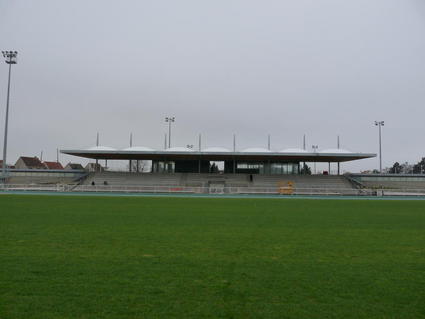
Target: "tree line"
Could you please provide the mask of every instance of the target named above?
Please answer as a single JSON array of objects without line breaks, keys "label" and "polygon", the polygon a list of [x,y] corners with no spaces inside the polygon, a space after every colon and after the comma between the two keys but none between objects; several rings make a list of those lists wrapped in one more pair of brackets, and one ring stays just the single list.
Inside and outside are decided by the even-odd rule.
[{"label": "tree line", "polygon": [[415,164],[410,164],[407,162],[400,164],[399,162],[395,162],[392,167],[390,167],[387,171],[388,173],[395,174],[421,174],[425,172],[425,157]]}]

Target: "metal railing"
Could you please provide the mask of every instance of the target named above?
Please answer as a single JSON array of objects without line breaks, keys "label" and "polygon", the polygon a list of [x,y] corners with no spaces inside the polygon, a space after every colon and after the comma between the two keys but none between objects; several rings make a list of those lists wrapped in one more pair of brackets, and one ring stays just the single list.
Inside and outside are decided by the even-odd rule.
[{"label": "metal railing", "polygon": [[150,186],[120,185],[69,185],[61,184],[53,185],[31,184],[0,184],[0,192],[39,192],[100,193],[147,193],[158,194],[158,193],[171,194],[242,194],[287,195],[311,195],[334,196],[425,196],[425,189],[363,189],[331,187],[295,187],[291,188],[281,187],[225,187],[173,186],[164,186],[154,185]]}]

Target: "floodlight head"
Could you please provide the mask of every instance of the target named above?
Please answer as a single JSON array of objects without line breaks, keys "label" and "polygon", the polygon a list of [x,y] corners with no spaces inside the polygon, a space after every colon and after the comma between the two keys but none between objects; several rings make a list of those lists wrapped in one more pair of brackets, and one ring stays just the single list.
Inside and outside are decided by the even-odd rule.
[{"label": "floodlight head", "polygon": [[17,62],[17,51],[2,51],[3,56],[6,60],[5,62],[8,64],[16,64]]}]

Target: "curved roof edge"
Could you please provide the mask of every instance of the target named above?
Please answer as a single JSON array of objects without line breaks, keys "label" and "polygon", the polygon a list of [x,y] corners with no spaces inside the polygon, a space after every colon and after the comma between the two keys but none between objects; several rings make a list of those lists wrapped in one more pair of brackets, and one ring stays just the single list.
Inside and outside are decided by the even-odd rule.
[{"label": "curved roof edge", "polygon": [[279,153],[309,153],[306,150],[298,148],[289,148],[279,151]]},{"label": "curved roof edge", "polygon": [[140,146],[135,146],[131,147],[123,149],[123,151],[143,151],[150,152],[155,150],[153,149],[148,147]]},{"label": "curved roof edge", "polygon": [[319,153],[328,153],[337,154],[339,153],[343,154],[347,154],[347,153],[349,154],[354,152],[348,151],[350,150],[340,149],[326,149],[324,150],[320,150]]},{"label": "curved roof edge", "polygon": [[185,147],[170,147],[172,148],[168,148],[164,151],[169,152],[192,152],[195,150]]},{"label": "curved roof edge", "polygon": [[208,148],[202,149],[202,152],[230,152],[230,150],[226,148],[222,147],[210,147]]},{"label": "curved roof edge", "polygon": [[116,149],[111,147],[105,146],[94,146],[89,148],[86,150],[93,151],[115,151]]},{"label": "curved roof edge", "polygon": [[253,147],[255,148],[248,148],[241,151],[243,153],[271,153],[271,151],[267,149],[263,148],[257,148]]}]

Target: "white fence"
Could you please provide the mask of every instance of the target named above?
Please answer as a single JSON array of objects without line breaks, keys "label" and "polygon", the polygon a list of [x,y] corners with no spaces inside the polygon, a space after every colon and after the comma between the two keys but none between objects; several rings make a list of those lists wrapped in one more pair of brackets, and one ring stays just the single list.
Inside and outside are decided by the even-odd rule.
[{"label": "white fence", "polygon": [[342,188],[322,188],[318,187],[304,188],[297,188],[295,187],[291,189],[279,187],[197,187],[171,186],[134,186],[124,185],[120,186],[114,185],[68,185],[16,184],[0,184],[0,192],[59,192],[110,193],[149,193],[156,194],[160,193],[187,194],[258,194],[281,195],[301,195],[356,196],[425,196],[425,189],[364,189]]}]

